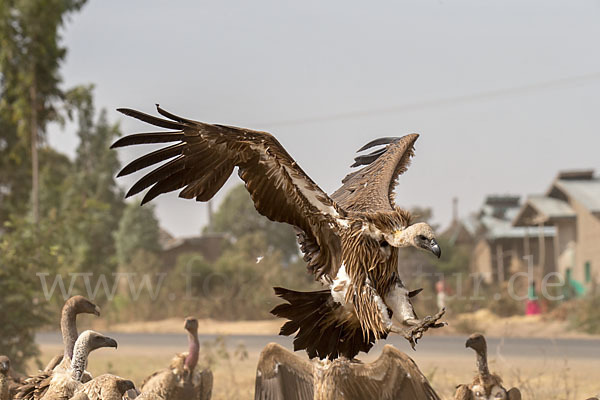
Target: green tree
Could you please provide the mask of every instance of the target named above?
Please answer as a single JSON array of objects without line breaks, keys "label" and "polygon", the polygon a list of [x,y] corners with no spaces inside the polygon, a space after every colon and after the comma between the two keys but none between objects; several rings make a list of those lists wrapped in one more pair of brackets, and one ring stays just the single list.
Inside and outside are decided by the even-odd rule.
[{"label": "green tree", "polygon": [[37,224],[39,220],[39,168],[38,151],[40,140],[44,138],[48,122],[60,120],[59,106],[63,95],[59,87],[61,80],[59,68],[66,55],[66,48],[60,44],[60,32],[69,14],[79,10],[84,4],[86,0],[3,0],[0,6],[0,72],[2,76],[2,82],[0,106],[18,130],[21,138],[30,147],[31,173],[31,199],[33,220]]},{"label": "green tree", "polygon": [[[23,215],[27,213],[31,188],[31,181],[29,153],[18,136],[16,124],[11,121],[6,108],[0,107],[0,224],[9,219],[10,214]],[[3,98],[1,83],[0,84],[0,98]],[[0,82],[3,80],[0,75]]]},{"label": "green tree", "polygon": [[[36,227],[30,221],[22,219],[14,219],[5,223],[8,232],[0,236],[0,325],[2,333],[0,337],[0,354],[5,354],[9,356],[14,367],[18,371],[23,371],[27,360],[39,354],[35,341],[35,331],[44,325],[50,322],[47,315],[47,303],[44,294],[40,288],[40,278],[35,274],[42,273],[53,273],[61,260],[59,239],[61,235],[60,226],[55,219],[48,218]],[[48,251],[39,251],[40,246]]]},{"label": "green tree", "polygon": [[144,250],[148,252],[155,253],[159,250],[159,226],[158,221],[154,213],[154,209],[152,205],[147,205],[142,207],[136,202],[132,202],[127,205],[120,220],[118,229],[115,234],[117,257],[119,265],[124,266],[128,264],[136,253],[140,250]]},{"label": "green tree", "polygon": [[281,250],[285,263],[291,260],[300,253],[299,252],[293,228],[288,225],[271,221],[257,212],[251,199],[247,191],[243,185],[238,185],[229,191],[216,213],[214,215],[211,222],[204,231],[226,233],[230,235],[235,239],[239,239],[245,235],[258,232],[264,233],[268,248]]},{"label": "green tree", "polygon": [[110,279],[117,268],[116,248],[114,234],[118,228],[124,206],[123,196],[114,178],[120,167],[116,153],[109,148],[115,137],[120,136],[118,125],[111,125],[107,120],[105,111],[101,111],[99,116],[96,120],[92,96],[92,86],[76,88],[68,93],[67,97],[72,112],[76,113],[78,122],[77,134],[80,140],[74,162],[75,169],[64,182],[64,186],[61,207],[58,213],[63,218],[65,246],[69,249],[69,256],[62,268],[71,272],[93,272],[97,278],[101,273]]}]

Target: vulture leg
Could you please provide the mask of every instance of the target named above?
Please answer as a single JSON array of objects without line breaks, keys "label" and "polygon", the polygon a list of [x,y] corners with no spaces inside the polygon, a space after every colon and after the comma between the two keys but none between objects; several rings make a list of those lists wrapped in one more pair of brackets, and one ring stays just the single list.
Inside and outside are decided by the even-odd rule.
[{"label": "vulture leg", "polygon": [[428,316],[422,319],[418,319],[410,299],[420,292],[421,290],[410,292],[406,289],[401,280],[397,276],[396,282],[390,291],[385,297],[385,303],[393,311],[393,317],[403,325],[403,327],[392,324],[390,331],[396,333],[400,334],[409,341],[413,350],[418,341],[429,328],[440,328],[447,324],[439,321],[445,312],[445,309],[440,310],[435,316]]},{"label": "vulture leg", "polygon": [[258,364],[255,387],[255,400],[312,400],[314,395],[313,382],[313,365],[307,360],[303,359],[281,346],[275,343],[269,343],[261,353]]}]

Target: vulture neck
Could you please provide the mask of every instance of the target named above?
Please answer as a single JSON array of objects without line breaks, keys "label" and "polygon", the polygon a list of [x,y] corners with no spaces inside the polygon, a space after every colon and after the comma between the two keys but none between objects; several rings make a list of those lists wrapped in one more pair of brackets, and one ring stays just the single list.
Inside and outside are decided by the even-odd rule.
[{"label": "vulture neck", "polygon": [[490,375],[488,367],[487,358],[487,348],[485,345],[483,348],[476,350],[477,358],[477,365],[479,373],[480,376],[486,377]]},{"label": "vulture neck", "polygon": [[73,304],[68,301],[64,306],[61,315],[61,320],[60,324],[64,347],[64,356],[70,359],[74,358],[73,357],[73,351],[75,343],[78,337],[76,322],[77,313]]},{"label": "vulture neck", "polygon": [[185,368],[189,370],[189,371],[193,371],[198,362],[199,356],[199,341],[197,331],[188,331],[188,344],[189,344],[187,357],[185,359],[184,364]]},{"label": "vulture neck", "polygon": [[88,358],[90,351],[89,345],[87,337],[82,337],[76,341],[71,362],[72,378],[79,382],[87,366]]}]

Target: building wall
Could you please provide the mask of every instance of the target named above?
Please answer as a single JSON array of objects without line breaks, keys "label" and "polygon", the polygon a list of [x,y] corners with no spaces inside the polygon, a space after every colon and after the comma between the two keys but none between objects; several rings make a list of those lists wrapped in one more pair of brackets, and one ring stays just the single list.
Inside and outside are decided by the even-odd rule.
[{"label": "building wall", "polygon": [[576,264],[572,271],[573,278],[583,283],[585,282],[585,263],[590,261],[591,265],[592,276],[598,282],[600,282],[600,219],[592,214],[582,205],[575,200],[570,202],[577,215],[577,240],[575,248],[575,260]]},{"label": "building wall", "polygon": [[555,239],[557,270],[564,277],[568,268],[569,268],[573,271],[576,264],[575,257],[575,249],[577,241],[577,219],[566,219],[555,223],[555,225],[557,234]]},{"label": "building wall", "polygon": [[[480,240],[474,247],[471,258],[471,271],[483,275],[486,283],[497,283],[499,280],[499,266],[501,262],[503,273],[502,273],[504,281],[508,281],[513,274],[520,271],[526,272],[529,264],[533,262],[534,272],[534,279],[541,281],[545,274],[556,271],[556,267],[554,245],[554,240],[551,236],[544,239],[545,249],[545,256],[544,269],[539,268],[540,259],[539,244],[539,240],[537,236],[530,236],[528,246],[524,245],[525,238],[508,238],[498,239],[494,241]],[[531,261],[526,257],[531,255]],[[528,247],[528,254],[525,253]],[[533,235],[534,229],[531,230]]]},{"label": "building wall", "polygon": [[492,267],[492,255],[490,245],[485,239],[480,239],[475,245],[472,252],[471,260],[471,264],[470,268],[471,272],[479,274],[483,276],[485,282],[489,284],[493,282]]}]

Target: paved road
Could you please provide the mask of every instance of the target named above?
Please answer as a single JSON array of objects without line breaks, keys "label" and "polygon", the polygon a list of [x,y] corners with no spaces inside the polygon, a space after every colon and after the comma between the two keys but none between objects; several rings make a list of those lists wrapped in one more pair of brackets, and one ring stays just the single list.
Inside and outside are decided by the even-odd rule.
[{"label": "paved road", "polygon": [[[504,339],[488,338],[488,348],[491,356],[499,352],[506,357],[517,357],[559,359],[595,359],[600,361],[600,339],[565,339],[515,338]],[[187,337],[182,334],[112,333],[107,331],[105,334],[116,339],[120,348],[140,346],[147,347],[174,347],[185,348],[187,343]],[[464,348],[465,336],[426,336],[417,347],[417,354],[424,356],[440,354],[463,356],[473,354]],[[273,335],[229,335],[226,342],[233,345],[241,342],[251,351],[260,351],[268,342],[276,342],[290,349],[293,348],[292,339],[285,337]],[[55,332],[38,333],[36,337],[37,342],[42,345],[58,345],[62,343],[59,333]],[[381,347],[386,343],[390,343],[411,355],[412,351],[406,341],[400,337],[395,335],[383,343],[379,343],[377,347]],[[211,340],[215,339],[216,335],[200,335],[200,341]],[[379,350],[372,353],[378,354]]]}]

